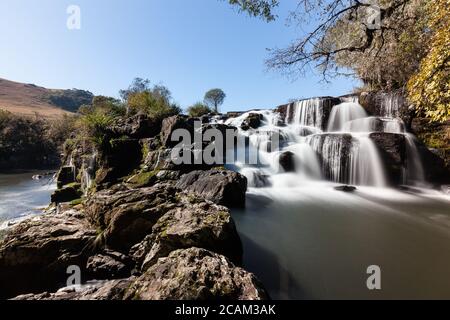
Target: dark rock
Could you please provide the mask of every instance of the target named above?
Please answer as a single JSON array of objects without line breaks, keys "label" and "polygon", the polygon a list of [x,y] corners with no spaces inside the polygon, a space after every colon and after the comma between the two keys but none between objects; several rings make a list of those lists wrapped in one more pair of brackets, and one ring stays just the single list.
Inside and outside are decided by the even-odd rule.
[{"label": "dark rock", "polygon": [[237,264],[241,264],[242,260],[242,245],[235,226],[228,209],[209,202],[205,202],[194,199],[188,197],[188,200],[195,203],[187,203],[183,206],[172,210],[167,213],[157,222],[153,228],[152,235],[146,239],[144,251],[141,253],[147,253],[142,264],[142,269],[145,270],[155,263],[159,258],[168,256],[174,250],[195,247],[207,249],[224,255]]},{"label": "dark rock", "polygon": [[346,192],[350,193],[356,191],[357,189],[356,187],[352,186],[344,185],[346,186],[341,186],[335,187],[335,190],[340,191]]},{"label": "dark rock", "polygon": [[161,136],[161,143],[166,147],[171,148],[179,144],[180,141],[172,141],[172,135],[174,131],[178,129],[182,129],[187,130],[190,134],[193,139],[194,131],[194,123],[195,119],[186,117],[179,115],[177,115],[164,119],[162,123]]},{"label": "dark rock", "polygon": [[109,128],[110,134],[113,137],[119,138],[123,136],[129,136],[127,137],[138,139],[156,137],[154,136],[158,135],[161,129],[161,121],[156,119],[150,118],[143,114],[139,114],[129,117],[118,118],[114,124]]},{"label": "dark rock", "polygon": [[255,129],[259,128],[263,119],[263,115],[258,113],[249,113],[245,120],[242,122],[241,127],[242,129],[246,131],[250,129]]},{"label": "dark rock", "polygon": [[70,184],[65,186],[60,189],[55,190],[53,194],[51,196],[51,202],[54,203],[60,203],[69,202],[78,199],[82,197],[83,193],[81,190],[81,184],[77,183],[72,183]]},{"label": "dark rock", "polygon": [[377,147],[380,153],[380,155],[387,170],[389,178],[392,183],[397,185],[403,183],[403,177],[404,169],[406,166],[406,143],[405,138],[403,134],[386,133],[380,132],[372,133],[371,132],[370,137]]},{"label": "dark rock", "polygon": [[89,278],[98,280],[115,279],[125,278],[129,276],[132,268],[132,263],[131,259],[121,253],[108,250],[106,250],[100,254],[93,256],[89,257],[88,262],[87,260],[86,270],[89,274]]},{"label": "dark rock", "polygon": [[57,182],[57,187],[60,188],[68,184],[76,182],[76,177],[75,170],[74,166],[63,166],[59,171],[56,178]]},{"label": "dark rock", "polygon": [[234,266],[229,260],[222,256],[203,249],[192,248],[173,252],[166,258],[161,259],[134,282],[134,284],[126,291],[125,299],[144,300],[257,300],[268,299],[268,295],[254,275]]},{"label": "dark rock", "polygon": [[81,212],[70,210],[60,214],[45,214],[25,221],[12,228],[7,234],[0,245],[0,299],[13,297],[19,294],[48,291],[52,291],[66,285],[67,277],[67,268],[72,265],[82,266],[86,264],[87,259],[91,253],[91,249],[97,235],[95,231],[84,221]]},{"label": "dark rock", "polygon": [[86,205],[86,213],[87,217],[92,224],[104,232],[102,234],[106,245],[111,248],[123,252],[127,252],[135,244],[143,240],[146,235],[150,234],[153,226],[162,215],[175,207],[175,189],[167,185],[159,184],[149,188],[116,190],[110,189],[98,192],[87,200]]},{"label": "dark rock", "polygon": [[293,152],[287,151],[281,154],[279,158],[279,162],[282,169],[286,172],[295,172],[296,170],[295,158],[295,154]]},{"label": "dark rock", "polygon": [[247,179],[238,173],[225,170],[212,170],[208,171],[194,171],[182,176],[176,185],[179,188],[188,192],[192,192],[202,197],[215,203],[229,207],[245,207],[245,195],[247,188]]}]

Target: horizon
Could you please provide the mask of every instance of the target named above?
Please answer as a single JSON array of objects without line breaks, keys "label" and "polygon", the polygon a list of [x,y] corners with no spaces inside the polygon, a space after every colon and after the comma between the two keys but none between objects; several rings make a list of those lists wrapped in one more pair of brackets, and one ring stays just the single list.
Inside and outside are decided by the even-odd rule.
[{"label": "horizon", "polygon": [[[228,95],[221,111],[240,111],[257,108],[264,109],[283,104],[290,100],[318,96],[338,96],[350,93],[359,82],[350,78],[338,78],[329,83],[320,83],[321,77],[312,70],[305,76],[294,81],[276,72],[265,70],[264,61],[268,56],[267,48],[282,47],[303,33],[295,26],[286,26],[286,19],[293,4],[282,3],[277,10],[278,20],[269,23],[239,13],[225,1],[198,1],[194,4],[179,0],[164,1],[160,0],[144,1],[138,0],[129,5],[125,1],[117,0],[112,3],[101,0],[94,3],[83,0],[75,2],[46,0],[39,3],[8,1],[0,3],[0,35],[10,44],[9,49],[0,51],[0,67],[3,71],[0,77],[12,81],[32,84],[53,89],[68,89],[75,88],[90,91],[96,95],[118,97],[119,90],[127,87],[135,77],[148,78],[154,84],[163,84],[169,88],[175,101],[184,109],[198,101],[203,100],[204,93],[211,88],[220,87]],[[67,8],[73,4],[78,5],[81,11],[81,30],[69,30],[66,24],[68,17]],[[44,65],[39,61],[48,61]]]}]

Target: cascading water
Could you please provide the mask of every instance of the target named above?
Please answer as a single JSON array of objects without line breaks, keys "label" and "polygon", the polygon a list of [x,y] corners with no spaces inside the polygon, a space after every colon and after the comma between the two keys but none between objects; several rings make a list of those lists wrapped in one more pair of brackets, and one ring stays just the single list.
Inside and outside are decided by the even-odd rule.
[{"label": "cascading water", "polygon": [[[387,173],[377,147],[370,136],[371,132],[383,132],[389,134],[400,134],[405,136],[407,163],[404,176],[405,183],[425,182],[425,176],[423,168],[413,135],[406,133],[404,124],[399,118],[389,117],[389,114],[396,114],[396,98],[391,96],[385,104],[386,114],[382,117],[369,116],[359,103],[357,97],[341,98],[342,103],[334,106],[329,113],[328,122],[324,108],[323,100],[319,98],[304,100],[289,104],[286,111],[285,124],[280,126],[281,119],[278,113],[270,111],[250,111],[262,115],[262,126],[255,130],[239,130],[239,134],[245,136],[249,142],[246,152],[257,153],[259,159],[263,159],[264,164],[258,163],[249,165],[242,162],[235,164],[240,172],[247,176],[250,187],[277,187],[302,185],[306,183],[325,179],[337,183],[381,187],[386,187],[388,183]],[[286,172],[280,168],[280,156],[285,152],[289,152],[294,155],[295,172]],[[273,139],[273,132],[283,139],[279,150],[270,150],[270,145]],[[228,120],[227,124],[235,126],[239,128],[249,113],[233,119]],[[325,132],[321,128],[328,128]]]}]

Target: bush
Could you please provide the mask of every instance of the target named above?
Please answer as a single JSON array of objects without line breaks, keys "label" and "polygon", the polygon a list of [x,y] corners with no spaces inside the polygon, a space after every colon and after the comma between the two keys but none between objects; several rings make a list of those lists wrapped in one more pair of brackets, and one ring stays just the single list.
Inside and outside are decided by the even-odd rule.
[{"label": "bush", "polygon": [[200,102],[197,102],[197,103],[187,109],[189,116],[194,117],[200,117],[204,115],[212,113],[212,110],[207,106]]}]

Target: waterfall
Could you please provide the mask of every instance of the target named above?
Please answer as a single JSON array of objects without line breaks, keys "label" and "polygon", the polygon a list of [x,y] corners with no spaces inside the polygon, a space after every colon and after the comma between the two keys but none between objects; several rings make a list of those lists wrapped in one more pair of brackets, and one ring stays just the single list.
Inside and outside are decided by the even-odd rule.
[{"label": "waterfall", "polygon": [[362,106],[357,103],[351,102],[344,102],[339,105],[335,106],[332,110],[328,124],[327,132],[337,132],[342,131],[347,123],[354,120],[363,118],[367,117],[367,113],[365,111]]},{"label": "waterfall", "polygon": [[312,99],[302,100],[294,103],[294,115],[293,124],[300,126],[306,127],[321,128],[323,119],[323,100],[319,98],[314,98]]},{"label": "waterfall", "polygon": [[[386,98],[383,107],[386,111],[384,116],[368,116],[365,110],[358,102],[358,96],[349,96],[340,98],[341,103],[337,105],[325,105],[326,98],[316,98],[298,101],[288,105],[284,124],[277,112],[269,111],[251,111],[238,117],[227,120],[226,124],[238,127],[238,135],[246,138],[246,144],[237,148],[249,158],[249,155],[258,155],[257,163],[247,164],[245,159],[236,161],[232,166],[247,177],[249,188],[280,188],[300,186],[305,184],[323,181],[364,186],[383,187],[388,186],[387,170],[378,148],[370,134],[376,132],[404,135],[406,143],[406,163],[404,167],[404,175],[405,183],[423,183],[425,179],[424,170],[414,136],[406,132],[404,122],[396,116],[400,98],[393,96]],[[250,113],[262,114],[261,126],[256,129],[243,131],[240,127]],[[281,142],[278,149],[273,149],[271,143],[275,137],[280,138]],[[335,100],[328,99],[332,104]]]},{"label": "waterfall", "polygon": [[400,107],[401,107],[403,103],[403,99],[400,95],[393,93],[386,93],[382,99],[381,100],[381,109],[380,109],[382,117],[394,118],[399,116],[400,112]]},{"label": "waterfall", "polygon": [[93,180],[95,177],[96,168],[97,156],[98,156],[97,151],[94,151],[91,155],[83,165],[83,183],[82,183],[85,194],[86,195],[89,191],[91,188],[93,184]]},{"label": "waterfall", "polygon": [[383,187],[387,185],[387,181],[382,162],[375,145],[371,139],[366,135],[361,135],[354,138],[350,154],[349,167],[349,183],[355,185],[365,185]]}]

